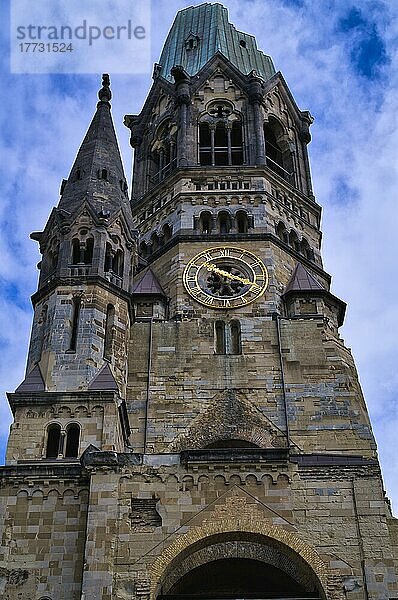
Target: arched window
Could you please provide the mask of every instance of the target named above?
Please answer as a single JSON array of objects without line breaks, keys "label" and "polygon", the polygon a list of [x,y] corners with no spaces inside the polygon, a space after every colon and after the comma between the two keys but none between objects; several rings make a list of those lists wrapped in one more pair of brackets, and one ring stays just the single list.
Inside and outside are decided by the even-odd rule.
[{"label": "arched window", "polygon": [[226,340],[225,323],[222,321],[217,321],[215,324],[215,350],[216,354],[226,354]]},{"label": "arched window", "polygon": [[228,121],[225,114],[231,110],[220,105],[216,107],[211,111],[214,116],[214,121],[210,123],[206,122],[199,123],[199,163],[204,166],[209,165],[215,166],[234,165],[239,165],[243,164],[243,138],[241,121]]},{"label": "arched window", "polygon": [[75,352],[76,350],[78,331],[80,313],[81,305],[81,301],[80,297],[74,297],[72,303],[72,314],[70,334],[69,349],[70,352]]},{"label": "arched window", "polygon": [[229,213],[225,211],[221,211],[218,216],[218,225],[219,233],[223,234],[227,234],[230,232],[231,228],[231,219]]},{"label": "arched window", "polygon": [[157,234],[158,233],[153,233],[150,238],[152,250],[154,252],[159,248],[160,244],[159,238]]},{"label": "arched window", "polygon": [[140,254],[142,257],[146,257],[148,253],[148,249],[147,245],[145,241],[144,241],[140,243]]},{"label": "arched window", "polygon": [[153,147],[152,157],[155,170],[153,177],[154,182],[158,182],[162,180],[173,170],[176,165],[176,139],[175,128],[169,119],[160,126],[157,132]]},{"label": "arched window", "polygon": [[234,320],[229,323],[226,323],[222,321],[215,321],[215,353],[225,355],[237,355],[242,353],[241,340],[241,329],[239,321]]},{"label": "arched window", "polygon": [[124,255],[123,250],[119,249],[114,253],[112,263],[112,269],[113,273],[120,277],[124,276],[123,275],[124,263]]},{"label": "arched window", "polygon": [[104,347],[103,356],[105,360],[111,360],[112,354],[113,330],[114,326],[115,314],[115,307],[108,303],[105,324],[105,328]]},{"label": "arched window", "polygon": [[57,458],[60,452],[61,434],[61,427],[57,424],[50,424],[47,430],[47,439],[46,454],[46,458]]},{"label": "arched window", "polygon": [[80,240],[76,238],[75,237],[72,241],[72,264],[75,265],[79,264],[81,262],[80,251]]},{"label": "arched window", "polygon": [[230,324],[230,342],[229,353],[234,355],[241,354],[241,329],[239,321],[233,320]]},{"label": "arched window", "polygon": [[285,243],[289,243],[288,234],[285,225],[281,222],[280,221],[276,227],[276,233],[280,240],[284,242]]},{"label": "arched window", "polygon": [[303,238],[301,241],[300,247],[300,251],[304,256],[310,260],[313,258],[313,253],[308,242],[309,241],[305,239],[307,238]]},{"label": "arched window", "polygon": [[293,169],[291,153],[284,139],[285,135],[282,125],[274,117],[270,116],[268,122],[264,124],[265,151],[266,157],[266,163],[269,168],[282,177],[290,182],[292,174]]},{"label": "arched window", "polygon": [[104,268],[105,272],[112,270],[113,254],[112,246],[108,241],[106,244],[105,261]]},{"label": "arched window", "polygon": [[169,224],[165,224],[162,228],[162,232],[163,242],[166,243],[172,236],[172,229],[170,225]]},{"label": "arched window", "polygon": [[66,431],[65,450],[64,454],[65,458],[77,458],[79,449],[80,429],[79,424],[72,423],[67,426]]},{"label": "arched window", "polygon": [[247,213],[244,211],[238,211],[236,214],[236,228],[238,233],[247,233],[248,229],[248,222]]},{"label": "arched window", "polygon": [[199,223],[199,229],[201,233],[210,234],[212,230],[212,215],[210,212],[206,211],[200,214]]},{"label": "arched window", "polygon": [[289,234],[289,244],[292,248],[298,252],[300,252],[301,248],[299,240],[297,235],[295,231],[293,229]]},{"label": "arched window", "polygon": [[93,255],[94,240],[92,237],[88,237],[85,242],[84,255],[84,262],[87,266],[88,265],[92,263]]}]

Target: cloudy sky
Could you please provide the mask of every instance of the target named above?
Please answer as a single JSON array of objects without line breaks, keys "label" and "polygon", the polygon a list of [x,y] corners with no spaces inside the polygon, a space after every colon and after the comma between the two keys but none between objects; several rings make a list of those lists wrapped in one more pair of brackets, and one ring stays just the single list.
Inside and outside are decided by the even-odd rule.
[{"label": "cloudy sky", "polygon": [[[398,3],[394,0],[223,0],[237,29],[256,35],[259,48],[272,56],[276,69],[282,71],[300,108],[309,109],[314,116],[310,157],[317,201],[323,206],[323,252],[325,268],[333,277],[332,292],[348,303],[346,322],[341,333],[355,357],[378,444],[387,492],[398,514],[398,462],[396,458],[398,425],[397,310],[398,275],[396,267],[398,171],[397,149],[398,145]],[[29,240],[29,232],[42,229],[53,206],[57,203],[61,179],[66,177],[95,108],[100,75],[68,74],[10,74],[7,34],[1,49],[2,82],[0,206],[0,294],[0,379],[2,390],[13,391],[23,378],[32,316],[30,296],[36,289],[38,253],[36,242]],[[131,74],[133,56],[123,48],[118,61],[118,74],[112,75],[112,63],[104,52],[98,72],[110,72],[113,92],[113,114],[128,179],[131,175],[131,153],[128,142],[128,132],[122,123],[124,114],[138,112],[151,85],[151,73]],[[152,0],[151,35],[151,63],[158,61],[163,42],[177,10],[198,2]],[[11,416],[5,397],[0,398],[0,450],[3,457]],[[11,17],[4,0],[1,4],[3,28]],[[114,5],[121,22],[126,18],[124,3]]]}]

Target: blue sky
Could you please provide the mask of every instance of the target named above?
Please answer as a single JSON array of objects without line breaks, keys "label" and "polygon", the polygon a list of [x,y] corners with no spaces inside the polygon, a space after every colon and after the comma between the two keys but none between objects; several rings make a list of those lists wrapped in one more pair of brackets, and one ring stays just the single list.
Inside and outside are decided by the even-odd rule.
[{"label": "blue sky", "polygon": [[[398,96],[397,92],[398,36],[397,3],[371,0],[225,0],[232,21],[238,29],[255,35],[259,48],[272,56],[277,70],[281,70],[300,108],[310,110],[314,117],[310,155],[316,198],[323,207],[323,253],[325,268],[333,277],[332,292],[348,303],[346,322],[340,333],[355,357],[377,440],[387,491],[398,513],[398,469],[396,457],[398,428],[396,299],[398,282],[396,261],[398,169]],[[2,390],[13,391],[23,378],[32,316],[29,297],[36,289],[39,256],[36,243],[29,239],[29,232],[42,229],[52,208],[57,203],[61,179],[67,177],[76,152],[95,109],[100,75],[11,75],[9,71],[7,38],[5,34],[1,55],[2,83],[1,139],[0,146],[2,174],[0,181],[0,294],[0,373]],[[128,132],[122,124],[124,114],[139,112],[151,83],[151,73],[140,75],[115,75],[111,74],[113,96],[112,109],[128,179],[131,175],[131,150],[128,143]],[[152,64],[159,58],[162,44],[177,10],[197,2],[152,0]],[[11,418],[5,398],[0,401],[0,448],[3,454]],[[8,22],[7,3],[2,2],[3,24]],[[122,55],[129,73],[131,57]],[[106,56],[102,72],[107,71]]]}]

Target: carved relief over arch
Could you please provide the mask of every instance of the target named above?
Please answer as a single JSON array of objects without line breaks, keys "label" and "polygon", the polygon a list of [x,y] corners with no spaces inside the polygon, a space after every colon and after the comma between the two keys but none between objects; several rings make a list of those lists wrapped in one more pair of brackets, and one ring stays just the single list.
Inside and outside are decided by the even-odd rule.
[{"label": "carved relief over arch", "polygon": [[206,411],[195,418],[186,433],[175,438],[169,447],[169,452],[174,452],[189,449],[202,449],[221,440],[243,440],[262,448],[285,447],[285,437],[283,433],[276,427],[240,392],[233,390],[229,390],[218,393],[212,400]]},{"label": "carved relief over arch", "polygon": [[224,557],[254,558],[268,565],[275,565],[305,588],[310,593],[318,593],[320,598],[344,599],[343,588],[341,582],[343,575],[338,575],[339,582],[336,587],[336,573],[329,570],[328,566],[316,551],[296,535],[292,526],[276,525],[264,514],[262,507],[246,501],[235,493],[227,498],[224,505],[217,505],[211,512],[209,518],[194,526],[186,533],[177,537],[173,541],[154,562],[150,568],[151,578],[151,599],[155,600],[160,590],[166,595],[174,584],[189,571],[205,563]]}]

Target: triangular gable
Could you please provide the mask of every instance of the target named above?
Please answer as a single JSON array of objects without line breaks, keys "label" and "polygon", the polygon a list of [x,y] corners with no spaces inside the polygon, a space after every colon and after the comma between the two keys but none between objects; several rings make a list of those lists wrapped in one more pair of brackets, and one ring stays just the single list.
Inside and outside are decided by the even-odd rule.
[{"label": "triangular gable", "polygon": [[97,374],[90,383],[88,387],[89,390],[93,390],[114,391],[119,391],[117,384],[113,376],[112,372],[108,363],[105,363]]},{"label": "triangular gable", "polygon": [[286,294],[293,291],[318,291],[322,290],[325,291],[325,289],[305,268],[301,263],[297,263],[291,278],[285,289],[284,293]]},{"label": "triangular gable", "polygon": [[175,438],[169,448],[170,452],[180,451],[188,449],[203,448],[217,441],[232,439],[240,439],[253,443],[261,448],[286,447],[286,435],[275,425],[251,402],[241,393],[234,390],[226,390],[217,394],[211,401],[207,409],[193,420],[187,431]]},{"label": "triangular gable", "polygon": [[148,267],[143,271],[134,279],[133,283],[132,294],[137,295],[157,295],[166,296],[156,277],[150,267]]},{"label": "triangular gable", "polygon": [[45,390],[45,385],[44,380],[41,373],[38,363],[26,376],[23,382],[19,385],[15,391],[15,393],[21,393],[43,391]]}]

